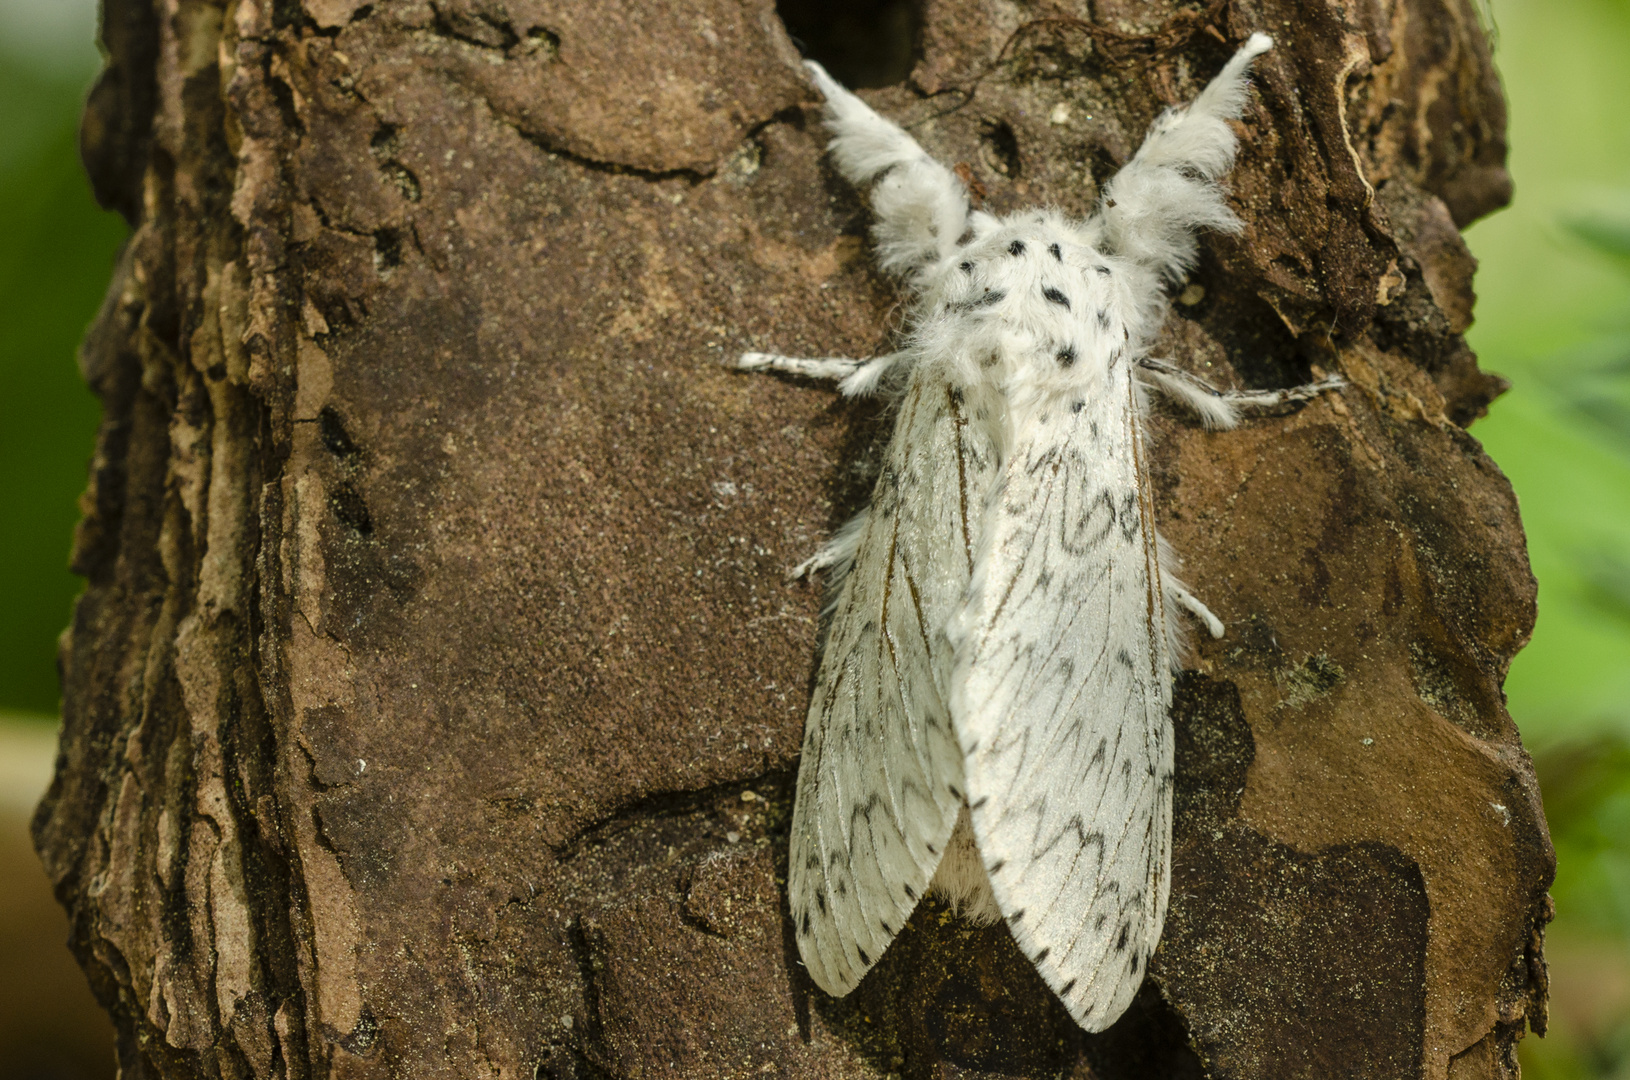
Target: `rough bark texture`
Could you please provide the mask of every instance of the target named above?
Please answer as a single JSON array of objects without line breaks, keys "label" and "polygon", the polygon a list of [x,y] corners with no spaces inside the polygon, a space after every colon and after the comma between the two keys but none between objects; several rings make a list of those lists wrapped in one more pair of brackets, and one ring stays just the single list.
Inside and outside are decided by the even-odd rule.
[{"label": "rough bark texture", "polygon": [[816,589],[781,577],[860,501],[886,417],[813,386],[727,372],[719,361],[747,347],[867,355],[885,347],[897,293],[871,269],[863,205],[824,161],[815,100],[770,0],[104,0],[109,72],[86,114],[85,157],[100,194],[136,227],[82,360],[106,407],[74,558],[89,584],[63,645],[65,727],[58,778],[34,826],[92,984],[116,1018],[127,1077],[1022,1076],[1263,1078],[1514,1077],[1514,1040],[1543,1024],[1550,847],[1530,762],[1503,705],[1501,678],[1533,624],[1534,592],[1512,490],[1464,428],[1499,390],[1464,346],[1473,263],[1456,229],[1507,200],[1501,93],[1470,0],[1084,1],[926,0],[911,81],[868,96],[974,181],[997,212],[1045,202],[1083,213],[1161,107],[1191,97],[1251,29],[1272,31],[1232,183],[1245,234],[1212,238],[1170,327],[1166,353],[1223,381],[1266,387],[1336,369],[1352,389],[1226,434],[1163,417],[1155,465],[1163,524],[1199,593],[1231,626],[1179,683],[1176,865],[1168,930],[1133,1012],[1102,1037],[1079,1034],[999,928],[972,930],[927,903],[855,995],[829,1000],[802,977],[784,914],[785,829],[814,655]]}]

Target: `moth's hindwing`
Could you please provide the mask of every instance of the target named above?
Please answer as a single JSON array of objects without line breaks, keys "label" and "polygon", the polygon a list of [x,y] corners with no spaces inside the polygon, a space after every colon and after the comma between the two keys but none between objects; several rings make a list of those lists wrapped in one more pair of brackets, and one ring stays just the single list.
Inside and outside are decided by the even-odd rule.
[{"label": "moth's hindwing", "polygon": [[973,827],[996,899],[1016,941],[1084,1028],[1099,1031],[1121,1014],[1138,987],[1162,929],[1168,893],[1173,757],[1169,717],[1170,681],[1157,542],[1129,365],[1111,366],[1106,384],[1015,418],[1014,443],[1002,469],[1000,498],[990,512],[952,685],[953,715],[962,747]]},{"label": "moth's hindwing", "polygon": [[792,826],[788,879],[791,911],[801,956],[817,986],[838,996],[852,990],[898,932],[931,880],[962,804],[963,769],[945,698],[953,657],[943,629],[964,601],[974,556],[974,527],[995,467],[994,453],[963,394],[920,367],[908,386],[851,569],[837,597],[808,718]]}]

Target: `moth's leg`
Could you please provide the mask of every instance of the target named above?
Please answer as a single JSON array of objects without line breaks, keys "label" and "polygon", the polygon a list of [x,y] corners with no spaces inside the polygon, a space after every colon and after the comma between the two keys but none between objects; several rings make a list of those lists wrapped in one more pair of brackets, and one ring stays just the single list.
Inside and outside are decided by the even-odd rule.
[{"label": "moth's leg", "polygon": [[1189,636],[1179,613],[1179,609],[1186,610],[1202,621],[1213,638],[1223,637],[1225,630],[1223,623],[1190,592],[1178,576],[1182,568],[1182,561],[1165,537],[1157,534],[1159,581],[1165,603],[1165,630],[1169,655],[1174,672],[1191,665],[1195,657]]},{"label": "moth's leg", "polygon": [[1240,408],[1269,408],[1293,402],[1309,401],[1325,392],[1339,389],[1347,385],[1343,377],[1331,375],[1299,386],[1267,391],[1223,391],[1225,399]]},{"label": "moth's leg", "polygon": [[1181,583],[1171,576],[1163,575],[1163,584],[1168,595],[1179,605],[1190,612],[1206,625],[1208,631],[1214,639],[1223,637],[1225,632],[1224,624],[1200,601],[1189,592]]},{"label": "moth's leg", "polygon": [[1241,227],[1215,182],[1234,165],[1236,138],[1227,121],[1240,117],[1247,99],[1248,71],[1254,58],[1272,47],[1272,38],[1256,32],[1189,106],[1170,109],[1155,121],[1136,155],[1105,187],[1096,226],[1109,248],[1163,277],[1175,279],[1193,262],[1196,250],[1194,231],[1203,228],[1236,233]]},{"label": "moth's leg", "polygon": [[871,194],[879,263],[884,270],[909,278],[953,253],[968,224],[968,201],[965,186],[951,171],[931,157],[900,126],[881,116],[828,75],[818,63],[805,62],[826,100],[825,121],[834,135],[829,148],[841,173],[859,187],[880,178]]},{"label": "moth's leg", "polygon": [[1145,358],[1139,361],[1140,372],[1145,382],[1192,409],[1208,428],[1231,428],[1237,425],[1239,409],[1269,408],[1294,402],[1310,400],[1322,393],[1347,385],[1339,376],[1329,376],[1301,386],[1269,391],[1227,391],[1219,389],[1206,380],[1162,359]]},{"label": "moth's leg", "polygon": [[738,369],[753,371],[776,371],[815,379],[836,381],[843,395],[850,397],[867,396],[875,392],[888,369],[902,357],[899,353],[887,354],[865,361],[845,358],[799,358],[759,352],[746,352],[739,357],[735,365]]},{"label": "moth's leg", "polygon": [[800,579],[814,572],[836,568],[833,579],[840,578],[847,573],[861,541],[869,510],[862,510],[837,530],[815,554],[787,574],[788,581]]},{"label": "moth's leg", "polygon": [[854,373],[866,361],[844,358],[800,358],[760,352],[746,352],[739,357],[735,365],[739,370],[760,371],[775,371],[823,380],[842,381]]}]

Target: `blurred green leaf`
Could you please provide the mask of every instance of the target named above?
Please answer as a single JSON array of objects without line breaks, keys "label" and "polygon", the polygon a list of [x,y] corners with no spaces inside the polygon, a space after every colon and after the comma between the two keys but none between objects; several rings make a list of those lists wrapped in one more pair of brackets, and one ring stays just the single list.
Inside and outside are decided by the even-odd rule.
[{"label": "blurred green leaf", "polygon": [[54,646],[82,583],[67,571],[67,557],[100,410],[77,372],[77,344],[100,303],[126,230],[122,220],[95,207],[77,156],[77,115],[81,90],[61,83],[39,83],[28,89],[14,70],[0,82],[40,112],[19,137],[29,145],[0,172],[0,205],[7,207],[7,225],[0,233],[0,295],[7,297],[0,319],[0,552],[0,596],[6,599],[0,623],[0,707],[54,714],[58,696]]},{"label": "blurred green leaf", "polygon": [[[1600,807],[1619,794],[1630,792],[1630,741],[1612,737],[1602,737],[1587,741],[1560,745],[1535,756],[1535,765],[1543,783],[1548,819],[1554,835],[1574,834],[1581,829],[1592,830]],[[1630,831],[1621,840],[1630,850]]]},{"label": "blurred green leaf", "polygon": [[1630,992],[1630,804],[1630,740],[1608,736],[1555,745],[1534,757],[1559,867],[1552,893],[1558,912],[1550,933],[1554,1003],[1552,1031],[1543,1042],[1530,1038],[1521,1044],[1524,1076],[1566,1080],[1630,1080]]},{"label": "blurred green leaf", "polygon": [[1592,588],[1591,599],[1603,612],[1630,623],[1630,562],[1616,552],[1585,552],[1581,557],[1583,575]]},{"label": "blurred green leaf", "polygon": [[[1630,312],[1619,312],[1619,326],[1608,322],[1594,338],[1558,354],[1552,362],[1539,369],[1543,378],[1579,417],[1597,428],[1609,445],[1630,460]],[[1564,229],[1596,254],[1608,256],[1612,265],[1630,281],[1630,218],[1599,214],[1565,217]],[[1630,206],[1630,190],[1618,193],[1618,201]]]},{"label": "blurred green leaf", "polygon": [[1630,263],[1630,221],[1622,220],[1597,215],[1593,216],[1573,218],[1564,222],[1566,229],[1598,251]]},{"label": "blurred green leaf", "polygon": [[1510,479],[1519,501],[1538,587],[1538,619],[1531,642],[1514,660],[1505,685],[1508,705],[1533,753],[1557,854],[1556,919],[1551,928],[1552,1021],[1549,1038],[1525,1038],[1518,1048],[1527,1080],[1630,1080],[1630,910],[1630,619],[1626,613],[1626,566],[1630,559],[1630,193],[1630,63],[1630,4],[1623,0],[1490,0],[1503,31],[1496,58],[1509,101],[1510,168],[1517,193],[1512,207],[1470,227],[1466,238],[1478,260],[1476,323],[1467,338],[1485,368],[1508,376],[1514,387],[1472,431]]}]

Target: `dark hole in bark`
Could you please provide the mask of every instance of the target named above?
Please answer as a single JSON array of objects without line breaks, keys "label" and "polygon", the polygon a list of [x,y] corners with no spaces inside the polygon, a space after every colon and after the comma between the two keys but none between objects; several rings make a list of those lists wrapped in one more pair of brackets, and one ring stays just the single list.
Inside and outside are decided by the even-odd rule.
[{"label": "dark hole in bark", "polygon": [[301,135],[305,135],[305,128],[294,99],[293,91],[287,82],[274,78],[267,82],[273,98],[277,106],[286,128]]},{"label": "dark hole in bark", "polygon": [[325,405],[318,415],[319,433],[326,448],[339,459],[348,463],[360,456],[361,451],[350,435],[341,416],[331,405]]},{"label": "dark hole in bark", "polygon": [[441,33],[475,46],[503,50],[508,50],[517,44],[519,39],[514,30],[502,15],[483,11],[460,11],[437,8],[437,28]]},{"label": "dark hole in bark", "polygon": [[393,157],[400,152],[399,129],[397,125],[386,123],[379,125],[370,141],[371,149],[377,159],[384,160]]},{"label": "dark hole in bark", "polygon": [[375,232],[375,268],[382,273],[400,265],[402,261],[402,250],[401,235],[396,229],[384,228]]},{"label": "dark hole in bark", "polygon": [[836,80],[851,88],[889,86],[906,80],[914,63],[918,31],[921,21],[920,0],[778,0],[777,9],[788,31],[806,57],[822,64]]},{"label": "dark hole in bark", "polygon": [[557,34],[541,26],[534,26],[527,31],[523,44],[527,51],[541,53],[549,58],[558,55],[560,40]]},{"label": "dark hole in bark", "polygon": [[1273,258],[1273,264],[1286,271],[1298,280],[1305,280],[1309,278],[1309,270],[1298,256],[1290,254],[1283,254]]},{"label": "dark hole in bark", "polygon": [[1006,121],[983,124],[981,134],[983,155],[988,166],[1010,179],[1018,179],[1021,173],[1021,159],[1016,133]]},{"label": "dark hole in bark", "polygon": [[308,20],[298,0],[275,0],[271,5],[273,27],[280,29],[300,26]]}]

